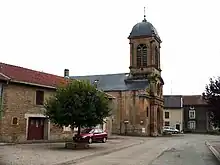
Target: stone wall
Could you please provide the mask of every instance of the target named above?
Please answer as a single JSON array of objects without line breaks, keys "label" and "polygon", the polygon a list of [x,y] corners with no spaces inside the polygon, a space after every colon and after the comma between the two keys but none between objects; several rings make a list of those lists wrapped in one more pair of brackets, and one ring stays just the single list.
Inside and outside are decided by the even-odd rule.
[{"label": "stone wall", "polygon": [[[42,89],[44,88],[31,87],[26,85],[12,84],[4,84],[3,89],[3,115],[1,121],[0,120],[1,126],[1,133],[0,140],[3,141],[10,141],[8,142],[17,141],[26,141],[27,139],[27,118],[25,118],[25,114],[29,114],[27,115],[34,114],[42,115],[44,114],[44,110],[43,106],[40,106],[35,104],[36,94],[36,90],[44,90],[44,93],[45,99],[49,98],[55,91],[56,90]],[[70,133],[63,133],[61,128],[58,128],[50,124],[49,135],[48,139],[62,139],[64,135],[65,136],[72,136],[72,134]],[[18,120],[18,124],[14,125],[12,121],[15,116]]]},{"label": "stone wall", "polygon": [[[159,107],[146,97],[139,97],[139,94],[145,91],[120,91],[116,92],[107,92],[116,98],[111,101],[110,106],[112,110],[112,115],[107,120],[106,127],[109,134],[123,134],[132,135],[147,136],[151,135],[152,127],[151,129],[153,123],[154,130],[158,135],[158,128],[163,122],[163,117],[160,115],[161,121],[157,122],[157,108]],[[3,102],[3,116],[0,122],[1,140],[4,141],[25,141],[27,138],[27,118],[25,118],[25,115],[36,114],[44,114],[44,108],[35,104],[35,99],[36,90],[39,88],[15,84],[4,85]],[[71,138],[73,134],[72,131],[64,132],[63,128],[58,128],[51,123],[47,123],[50,125],[48,140],[64,139]],[[45,99],[49,98],[55,91],[46,89],[39,89],[44,90],[45,94]],[[13,126],[12,122],[13,117],[18,117],[18,124]],[[161,106],[159,111],[162,111]]]},{"label": "stone wall", "polygon": [[2,128],[1,124],[2,112],[3,107],[2,109],[2,100],[3,88],[3,84],[0,80],[0,132],[1,130],[1,126]]},{"label": "stone wall", "polygon": [[[116,97],[116,102],[117,102],[115,110],[113,113],[114,118],[113,120],[113,124],[112,133],[115,134],[122,134],[133,135],[146,136],[150,135],[149,129],[150,121],[150,103],[148,99],[143,97],[139,97],[138,94],[142,91],[120,91],[118,92],[107,92],[110,94]],[[148,108],[148,113],[147,111]]]},{"label": "stone wall", "polygon": [[112,135],[113,125],[113,121],[115,120],[117,111],[117,99],[110,99],[109,102],[109,107],[111,110],[111,114],[110,116],[106,118],[105,123],[103,124],[103,128],[107,133],[108,131],[108,136],[111,136]]},{"label": "stone wall", "polygon": [[[3,115],[1,120],[0,118],[0,141],[15,142],[21,142],[27,140],[27,128],[28,118],[36,115],[41,117],[45,117],[44,114],[45,109],[40,105],[36,105],[36,90],[43,90],[44,94],[45,100],[54,94],[55,90],[42,88],[33,87],[25,85],[13,84],[4,84],[3,103]],[[50,127],[44,131],[44,140],[57,140],[72,139],[73,131],[64,131],[64,129],[56,126],[52,123],[50,123],[48,119],[46,119],[43,127]],[[110,135],[112,131],[112,116],[107,119],[106,127]],[[110,106],[115,114],[116,111],[116,99],[111,99],[110,102]],[[15,116],[18,120],[18,124],[14,125],[12,121]]]}]

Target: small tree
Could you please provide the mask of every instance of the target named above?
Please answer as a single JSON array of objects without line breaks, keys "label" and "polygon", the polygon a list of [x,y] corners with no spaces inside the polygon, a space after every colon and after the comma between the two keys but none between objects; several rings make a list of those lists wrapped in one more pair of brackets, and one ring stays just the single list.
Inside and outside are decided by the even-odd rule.
[{"label": "small tree", "polygon": [[207,103],[209,107],[209,118],[216,128],[220,126],[220,77],[219,77],[215,79],[213,79],[211,78],[209,83],[205,88],[205,92],[203,94],[203,98]]},{"label": "small tree", "polygon": [[45,104],[46,114],[53,123],[61,127],[71,125],[71,129],[72,128],[78,127],[78,136],[80,133],[80,127],[91,127],[95,126],[99,124],[103,124],[105,118],[110,115],[109,101],[105,93],[101,91],[97,90],[95,86],[90,84],[88,81],[82,81],[74,80],[65,87],[58,88],[54,96],[47,100]]}]

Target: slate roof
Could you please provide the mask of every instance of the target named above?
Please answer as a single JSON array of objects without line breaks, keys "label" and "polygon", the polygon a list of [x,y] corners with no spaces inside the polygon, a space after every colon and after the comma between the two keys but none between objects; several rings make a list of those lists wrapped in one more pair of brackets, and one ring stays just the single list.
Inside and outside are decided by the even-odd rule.
[{"label": "slate roof", "polygon": [[183,96],[183,102],[185,106],[190,105],[190,106],[203,105],[207,105],[207,104],[203,99],[201,95],[189,95],[187,96]]},{"label": "slate roof", "polygon": [[180,95],[164,95],[164,108],[181,108],[183,107],[182,102],[182,96]]},{"label": "slate roof", "polygon": [[69,80],[59,76],[51,74],[33,70],[21,67],[3,63],[0,62],[0,80],[13,82],[16,83],[20,83],[38,86],[42,86],[50,88],[55,88],[60,85],[65,84],[67,84]]},{"label": "slate roof", "polygon": [[72,78],[82,80],[89,80],[91,84],[92,83],[96,83],[98,89],[105,91],[120,91],[135,90],[139,90],[146,89],[148,86],[148,80],[131,80],[127,82],[124,81],[128,78],[127,77],[128,73],[117,73],[119,74],[114,74],[98,75],[80,76],[70,76],[70,78]]},{"label": "slate roof", "polygon": [[144,21],[138,23],[133,27],[131,32],[128,38],[132,38],[142,36],[155,36],[155,35],[159,38],[160,38],[157,31],[153,25],[149,22],[145,20],[142,20]]}]

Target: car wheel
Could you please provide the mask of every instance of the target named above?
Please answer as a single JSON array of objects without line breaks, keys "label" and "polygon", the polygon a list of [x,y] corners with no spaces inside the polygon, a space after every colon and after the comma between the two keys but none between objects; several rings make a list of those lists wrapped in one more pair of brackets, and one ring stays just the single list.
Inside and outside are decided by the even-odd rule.
[{"label": "car wheel", "polygon": [[106,143],[107,139],[105,138],[103,138],[102,142],[105,143]]},{"label": "car wheel", "polygon": [[93,141],[91,137],[90,137],[88,141],[89,144],[93,143],[91,142]]}]

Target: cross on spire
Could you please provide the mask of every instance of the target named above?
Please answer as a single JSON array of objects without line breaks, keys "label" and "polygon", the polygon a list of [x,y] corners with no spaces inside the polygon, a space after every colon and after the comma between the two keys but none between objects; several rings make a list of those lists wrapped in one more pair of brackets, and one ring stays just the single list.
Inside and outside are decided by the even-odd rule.
[{"label": "cross on spire", "polygon": [[146,18],[146,8],[144,6],[144,18]]},{"label": "cross on spire", "polygon": [[146,22],[146,10],[145,12],[146,8],[144,6],[144,18],[143,22]]}]

